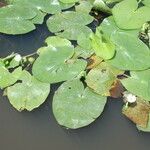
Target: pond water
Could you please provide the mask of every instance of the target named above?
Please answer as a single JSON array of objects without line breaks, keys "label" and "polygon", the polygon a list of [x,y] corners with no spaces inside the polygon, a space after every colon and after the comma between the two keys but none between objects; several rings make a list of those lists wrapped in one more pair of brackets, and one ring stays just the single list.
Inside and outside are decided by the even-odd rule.
[{"label": "pond water", "polygon": [[[134,124],[131,122],[121,114],[122,102],[120,99],[109,99],[104,112],[102,116],[89,126],[81,129],[75,130],[67,130],[58,125],[56,122],[51,109],[51,105],[54,92],[58,87],[58,85],[53,85],[51,88],[51,92],[45,103],[41,107],[37,109],[32,112],[24,112],[20,113],[15,110],[9,103],[6,97],[2,97],[2,91],[0,91],[0,150],[40,150],[44,149],[55,150],[128,150],[149,150],[150,144],[150,134],[137,131]],[[44,45],[44,41],[49,35],[53,35],[47,29],[46,25],[39,25],[36,30],[30,33],[23,35],[15,36],[11,36],[0,34],[0,57],[6,56],[12,52],[17,52],[23,55],[26,55],[36,51],[40,47]]]}]

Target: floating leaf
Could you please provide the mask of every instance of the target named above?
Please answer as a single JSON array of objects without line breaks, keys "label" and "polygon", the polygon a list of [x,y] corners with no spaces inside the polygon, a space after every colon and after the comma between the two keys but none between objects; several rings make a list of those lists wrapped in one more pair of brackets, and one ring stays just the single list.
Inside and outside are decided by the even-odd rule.
[{"label": "floating leaf", "polygon": [[131,33],[129,32],[114,32],[111,39],[113,39],[112,40],[116,46],[116,54],[114,58],[108,61],[111,65],[112,65],[119,69],[124,70],[141,70],[148,69],[150,66],[150,51],[148,47],[140,40]]},{"label": "floating leaf", "polygon": [[2,89],[7,87],[15,83],[19,78],[22,72],[22,68],[20,67],[16,69],[11,73],[10,73],[6,67],[1,65],[0,66],[0,88]]},{"label": "floating leaf", "polygon": [[80,2],[80,4],[75,7],[76,11],[88,13],[90,12],[93,6],[92,5],[89,1],[84,0]]},{"label": "floating leaf", "polygon": [[149,119],[150,105],[147,103],[143,101],[139,101],[139,100],[137,101],[135,106],[131,106],[125,107],[123,109],[123,114],[126,116],[136,124],[139,126],[145,128],[143,127],[147,127],[148,119]]},{"label": "floating leaf", "polygon": [[36,12],[33,10],[25,6],[22,7],[10,5],[5,7],[0,8],[0,32],[8,34],[23,34],[31,31],[35,29],[35,28],[34,24],[30,21],[28,21],[36,16]]},{"label": "floating leaf", "polygon": [[46,13],[39,11],[38,10],[36,17],[35,16],[32,20],[31,19],[32,23],[37,24],[42,24],[44,22],[44,18],[46,15]]},{"label": "floating leaf", "polygon": [[39,0],[29,0],[31,1],[27,0],[15,0],[11,3],[17,5],[28,6],[30,8],[36,9],[43,12],[53,14],[57,13],[61,11],[60,4],[61,3],[57,0],[41,0],[43,1]]},{"label": "floating leaf", "polygon": [[150,1],[148,0],[143,0],[142,3],[149,7],[150,7]]},{"label": "floating leaf", "polygon": [[12,86],[7,88],[7,95],[10,102],[13,106],[15,108],[19,111],[26,110],[30,111],[38,107],[44,102],[48,95],[50,91],[50,85],[46,83],[43,83],[37,80],[26,71],[23,71],[22,76],[21,75],[20,80],[22,80],[22,83],[16,83],[16,84]]},{"label": "floating leaf", "polygon": [[74,58],[78,58],[81,57],[85,59],[91,56],[94,52],[93,50],[83,48],[79,46],[77,46],[76,45],[75,50]]},{"label": "floating leaf", "polygon": [[106,97],[103,97],[97,94],[92,92],[89,88],[84,88],[83,84],[78,80],[71,80],[73,81],[68,81],[62,84],[61,86],[55,94],[54,96],[53,103],[53,112],[56,119],[59,124],[68,128],[75,129],[86,126],[93,122],[97,117],[99,117],[103,110],[106,103]]},{"label": "floating leaf", "polygon": [[100,31],[97,29],[96,32],[96,34],[93,34],[91,35],[92,47],[96,54],[98,56],[104,59],[110,59],[114,56],[115,52],[115,46],[110,39],[106,36]]},{"label": "floating leaf", "polygon": [[[45,40],[45,41],[48,46],[57,47],[69,46],[72,47],[72,45],[70,41],[66,39],[56,36],[51,36],[49,37]],[[58,43],[58,41],[59,41],[59,42]]]},{"label": "floating leaf", "polygon": [[[45,40],[45,43],[50,47],[54,49],[58,47],[66,47],[64,46],[68,47],[72,47],[73,49],[73,46],[69,40],[56,36],[51,36],[49,37]],[[43,48],[39,48],[37,52],[39,54],[41,54],[43,52],[45,52],[43,51],[47,49],[45,48],[41,47]]]},{"label": "floating leaf", "polygon": [[150,101],[150,69],[143,71],[133,71],[129,74],[131,74],[131,77],[121,80],[122,83],[125,88],[132,93],[136,95],[145,100]]},{"label": "floating leaf", "polygon": [[116,79],[116,76],[121,73],[121,71],[111,66],[104,62],[101,63],[90,71],[87,76],[86,78],[86,82],[88,86],[94,90],[94,92],[99,93],[97,94],[108,96],[110,95],[109,90],[110,90],[112,85]]},{"label": "floating leaf", "polygon": [[85,62],[87,61],[76,59],[71,59],[74,53],[74,48],[70,47],[56,47],[58,48],[53,47],[49,46],[51,47],[46,47],[42,48],[43,50],[38,59],[34,63],[32,71],[34,76],[41,81],[50,83],[54,83],[64,81],[69,80],[79,75],[85,68],[87,63]]},{"label": "floating leaf", "polygon": [[80,1],[78,0],[59,0],[60,2],[65,3],[72,3]]},{"label": "floating leaf", "polygon": [[104,1],[105,0],[94,0],[93,5],[94,9],[96,9],[103,12],[111,14],[111,10]]},{"label": "floating leaf", "polygon": [[112,10],[114,19],[115,19],[116,23],[117,24],[119,28],[124,29],[137,29],[141,27],[142,27],[142,26],[145,22],[150,21],[150,8],[145,6],[143,6],[139,7],[138,4],[137,0],[125,0],[115,5]]},{"label": "floating leaf", "polygon": [[86,13],[81,12],[67,11],[62,13],[61,13],[53,15],[53,16],[48,19],[47,24],[48,28],[50,31],[55,33],[61,37],[68,38],[66,39],[73,40],[77,40],[79,34],[83,33],[87,35],[88,35],[92,32],[91,31],[87,26],[84,25],[87,25],[93,21],[93,17]]},{"label": "floating leaf", "polygon": [[77,42],[79,46],[85,49],[90,50],[92,49],[92,44],[90,39],[90,35],[92,32],[91,30],[91,33],[87,36],[86,34],[82,33],[78,35]]}]

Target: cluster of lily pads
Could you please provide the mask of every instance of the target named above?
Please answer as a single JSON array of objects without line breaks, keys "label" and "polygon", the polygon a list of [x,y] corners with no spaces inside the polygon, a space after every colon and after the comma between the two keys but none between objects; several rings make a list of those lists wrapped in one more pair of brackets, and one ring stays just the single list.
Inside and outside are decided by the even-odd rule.
[{"label": "cluster of lily pads", "polygon": [[[123,113],[136,124],[139,130],[146,131],[150,131],[150,77],[150,0],[41,0],[8,0],[3,7],[0,8],[0,32],[4,34],[23,34],[31,31],[35,29],[37,24],[42,24],[46,15],[50,14],[47,24],[48,30],[56,35],[49,37],[45,40],[45,46],[38,49],[34,58],[32,55],[24,56],[14,53],[4,58],[0,58],[0,88],[4,90],[4,95],[6,95],[13,107],[19,111],[27,110],[30,111],[40,106],[48,97],[50,90],[50,85],[56,83],[61,83],[61,85],[55,93],[53,98],[52,107],[55,118],[59,124],[67,128],[75,129],[89,125],[99,117],[103,111],[108,97],[112,97],[116,98],[123,97],[124,102]],[[96,21],[98,25],[101,14],[107,14],[108,17],[103,20],[101,24],[94,29],[90,28],[91,24]],[[77,43],[74,46],[72,40]],[[33,71],[29,73],[28,69]]]}]

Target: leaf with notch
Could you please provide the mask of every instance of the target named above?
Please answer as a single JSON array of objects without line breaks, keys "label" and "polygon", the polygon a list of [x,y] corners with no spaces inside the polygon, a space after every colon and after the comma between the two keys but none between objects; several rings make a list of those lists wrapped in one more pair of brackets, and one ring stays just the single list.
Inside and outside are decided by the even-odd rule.
[{"label": "leaf with notch", "polygon": [[53,112],[56,119],[59,124],[68,128],[75,129],[83,127],[88,125],[95,121],[95,119],[99,117],[103,111],[104,107],[106,103],[107,98],[99,95],[95,93],[87,87],[88,88],[84,88],[83,84],[77,79],[69,81],[68,81],[62,84],[57,91],[54,96],[53,103],[52,102]]}]

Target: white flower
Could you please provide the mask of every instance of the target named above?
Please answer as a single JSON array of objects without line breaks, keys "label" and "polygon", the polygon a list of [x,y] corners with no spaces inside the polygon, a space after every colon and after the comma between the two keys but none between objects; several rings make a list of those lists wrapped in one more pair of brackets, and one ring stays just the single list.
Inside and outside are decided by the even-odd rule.
[{"label": "white flower", "polygon": [[124,98],[126,102],[132,103],[136,102],[136,98],[137,100],[136,96],[131,93],[125,92],[124,94]]},{"label": "white flower", "polygon": [[21,55],[17,54],[14,58],[15,61],[20,62],[22,58]]}]

